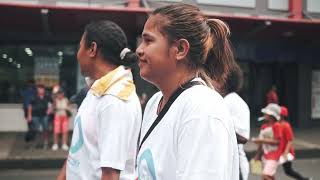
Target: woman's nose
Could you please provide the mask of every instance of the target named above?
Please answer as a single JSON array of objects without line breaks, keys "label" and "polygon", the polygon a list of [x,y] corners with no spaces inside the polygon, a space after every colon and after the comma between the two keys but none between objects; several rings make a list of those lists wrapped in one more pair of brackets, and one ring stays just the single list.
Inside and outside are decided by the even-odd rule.
[{"label": "woman's nose", "polygon": [[136,53],[138,57],[142,57],[143,53],[143,49],[141,43],[136,50]]}]

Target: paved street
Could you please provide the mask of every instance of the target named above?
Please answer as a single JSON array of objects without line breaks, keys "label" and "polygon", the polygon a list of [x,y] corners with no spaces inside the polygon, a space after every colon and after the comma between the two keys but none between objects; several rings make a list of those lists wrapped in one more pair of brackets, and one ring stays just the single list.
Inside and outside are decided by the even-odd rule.
[{"label": "paved street", "polygon": [[[9,170],[0,170],[0,179],[7,180],[7,179],[14,180],[54,180],[55,177],[59,170],[55,169],[50,169],[32,170],[13,169]],[[301,160],[298,160],[294,162],[294,167],[301,172],[306,175],[314,177],[313,178],[313,180],[320,180],[320,173],[319,169],[320,165],[320,159],[305,159]],[[284,174],[281,167],[277,175],[277,180],[292,180],[284,175]],[[249,179],[250,180],[260,180],[261,178],[257,176],[253,176],[251,175]]]},{"label": "paved street", "polygon": [[[306,176],[313,177],[313,180],[320,180],[320,173],[319,169],[320,165],[320,159],[305,159],[301,160],[295,160],[293,164],[294,169],[301,173],[301,174]],[[285,175],[282,169],[282,167],[281,166],[278,170],[277,176],[277,180],[293,180],[293,179],[286,176]],[[261,178],[257,176],[250,175],[250,176],[249,180],[261,180]]]}]

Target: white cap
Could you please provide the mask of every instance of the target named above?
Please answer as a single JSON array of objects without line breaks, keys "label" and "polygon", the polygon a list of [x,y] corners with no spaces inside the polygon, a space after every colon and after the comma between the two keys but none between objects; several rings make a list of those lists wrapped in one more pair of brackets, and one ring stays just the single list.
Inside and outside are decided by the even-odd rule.
[{"label": "white cap", "polygon": [[269,103],[265,108],[261,109],[261,112],[265,114],[267,114],[273,116],[276,120],[280,120],[280,116],[281,108],[278,104],[273,103]]}]

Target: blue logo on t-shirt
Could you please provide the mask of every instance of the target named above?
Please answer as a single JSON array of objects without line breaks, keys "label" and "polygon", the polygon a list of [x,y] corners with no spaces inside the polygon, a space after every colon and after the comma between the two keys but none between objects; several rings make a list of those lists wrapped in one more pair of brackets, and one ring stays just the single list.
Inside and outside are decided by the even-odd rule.
[{"label": "blue logo on t-shirt", "polygon": [[[138,172],[139,180],[156,180],[155,169],[152,153],[150,149],[146,149],[142,154],[139,159],[138,164]],[[144,168],[146,167],[147,169]]]},{"label": "blue logo on t-shirt", "polygon": [[[74,126],[78,128],[78,133],[79,133],[78,138],[79,139],[75,141],[75,144],[73,140],[72,139],[72,144],[70,148],[70,152],[73,154],[80,150],[80,149],[83,145],[84,139],[83,141],[83,136],[81,124],[81,120],[80,116],[78,116],[75,121]],[[77,131],[74,131],[75,134]]]}]

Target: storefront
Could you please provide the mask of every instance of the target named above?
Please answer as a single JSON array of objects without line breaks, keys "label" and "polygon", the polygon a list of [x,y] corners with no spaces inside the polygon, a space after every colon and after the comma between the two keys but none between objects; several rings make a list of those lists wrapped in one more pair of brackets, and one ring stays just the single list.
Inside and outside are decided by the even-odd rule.
[{"label": "storefront", "polygon": [[[58,83],[65,87],[69,97],[82,87],[83,79],[79,72],[76,57],[77,48],[84,26],[92,20],[107,19],[114,21],[124,29],[128,37],[130,48],[135,49],[144,24],[148,16],[149,9],[137,7],[129,8],[121,8],[117,7],[107,8],[64,7],[35,5],[0,5],[0,12],[6,15],[0,16],[0,102],[4,108],[6,104],[21,103],[20,91],[28,80],[33,79],[38,83],[44,84],[49,90],[54,84]],[[277,85],[281,104],[288,105],[293,123],[296,127],[306,127],[319,123],[318,100],[318,74],[317,69],[320,63],[320,58],[317,52],[320,46],[320,40],[316,38],[320,31],[320,22],[302,19],[298,20],[285,18],[256,17],[216,14],[207,12],[208,17],[222,19],[230,25],[232,34],[231,38],[237,59],[241,64],[245,73],[245,85],[243,96],[250,106],[252,119],[252,125],[256,125],[256,117],[260,116],[260,108],[265,105],[265,94],[272,85]],[[157,89],[141,79],[137,67],[134,71],[134,76],[138,89],[138,94],[147,93],[150,97]]]}]

